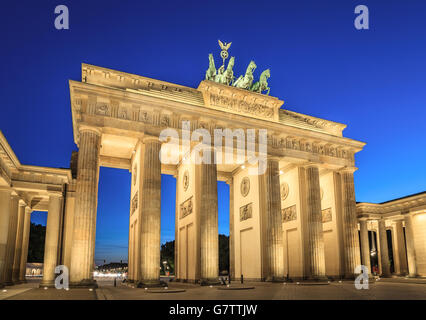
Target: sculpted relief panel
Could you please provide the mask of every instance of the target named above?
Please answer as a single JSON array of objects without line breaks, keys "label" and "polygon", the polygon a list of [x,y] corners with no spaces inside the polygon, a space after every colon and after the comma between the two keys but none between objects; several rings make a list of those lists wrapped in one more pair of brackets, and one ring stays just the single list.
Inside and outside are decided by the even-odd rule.
[{"label": "sculpted relief panel", "polygon": [[138,191],[137,191],[132,199],[131,204],[131,215],[135,212],[138,206]]},{"label": "sculpted relief panel", "polygon": [[182,203],[180,205],[180,219],[181,219],[187,216],[192,213],[193,209],[193,205],[192,200],[193,197],[191,195],[191,197]]},{"label": "sculpted relief panel", "polygon": [[332,213],[331,208],[327,208],[327,209],[322,210],[322,223],[324,223],[332,221]]},{"label": "sculpted relief panel", "polygon": [[241,194],[244,197],[246,197],[248,194],[250,190],[250,179],[248,177],[244,177],[241,182],[240,188]]},{"label": "sculpted relief panel", "polygon": [[183,186],[185,192],[188,188],[189,184],[189,174],[188,170],[185,170],[183,177]]},{"label": "sculpted relief panel", "polygon": [[252,203],[250,203],[241,207],[240,208],[240,221],[243,221],[252,218]]},{"label": "sculpted relief panel", "polygon": [[210,94],[210,99],[209,101],[211,106],[219,107],[222,108],[234,111],[241,113],[246,113],[266,118],[273,119],[274,117],[274,109],[266,105],[256,102],[247,102],[243,100],[233,98],[214,94]]},{"label": "sculpted relief panel", "polygon": [[298,219],[297,218],[296,205],[295,205],[282,209],[282,222],[284,223]]},{"label": "sculpted relief panel", "polygon": [[288,197],[289,191],[289,186],[286,182],[282,182],[284,183],[281,183],[280,189],[281,199],[283,201]]}]

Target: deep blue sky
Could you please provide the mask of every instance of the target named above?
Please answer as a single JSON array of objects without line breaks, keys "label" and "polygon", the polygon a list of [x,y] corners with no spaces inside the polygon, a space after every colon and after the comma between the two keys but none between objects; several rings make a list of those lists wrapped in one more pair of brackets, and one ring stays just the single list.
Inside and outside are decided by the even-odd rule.
[{"label": "deep blue sky", "polygon": [[[22,163],[56,167],[69,167],[71,151],[77,149],[73,141],[69,96],[68,79],[81,80],[81,62],[83,62],[194,87],[203,79],[208,63],[207,54],[213,52],[219,65],[217,38],[232,43],[230,54],[236,57],[235,73],[242,74],[251,58],[258,64],[257,75],[266,68],[271,68],[270,93],[286,101],[283,108],[347,124],[344,136],[368,142],[366,148],[356,156],[356,164],[360,169],[355,173],[356,201],[380,202],[425,190],[426,173],[425,112],[426,96],[426,2],[422,0],[353,1],[347,0],[325,1],[253,1],[249,0],[207,1],[45,1],[2,1],[0,22],[1,42],[1,68],[0,91],[1,100],[0,127]],[[96,260],[127,260],[127,249],[130,175],[127,171],[102,168],[99,195]],[[174,201],[162,201],[162,241],[174,239]],[[370,30],[357,31],[354,27],[354,7],[359,4],[367,4],[370,10]],[[66,4],[70,11],[70,30],[57,31],[54,27],[54,7],[60,4]],[[229,228],[227,196],[230,190],[222,183],[219,187],[220,209],[220,232],[227,233]],[[164,175],[162,182],[163,199],[175,198],[175,179]],[[33,221],[45,222],[45,214],[34,214]]]}]

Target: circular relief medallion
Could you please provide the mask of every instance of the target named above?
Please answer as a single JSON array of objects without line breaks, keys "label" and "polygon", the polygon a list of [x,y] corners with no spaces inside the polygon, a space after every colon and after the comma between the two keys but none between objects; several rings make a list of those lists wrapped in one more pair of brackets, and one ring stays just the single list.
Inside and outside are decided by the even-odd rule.
[{"label": "circular relief medallion", "polygon": [[244,177],[241,182],[240,190],[243,197],[247,196],[250,190],[250,179],[248,177]]},{"label": "circular relief medallion", "polygon": [[185,192],[188,188],[189,184],[189,173],[187,169],[184,173],[183,178],[183,184],[184,190]]},{"label": "circular relief medallion", "polygon": [[136,185],[137,177],[137,166],[135,165],[133,169],[133,185]]},{"label": "circular relief medallion", "polygon": [[288,196],[289,192],[289,185],[285,182],[283,182],[280,187],[281,200],[285,200]]}]

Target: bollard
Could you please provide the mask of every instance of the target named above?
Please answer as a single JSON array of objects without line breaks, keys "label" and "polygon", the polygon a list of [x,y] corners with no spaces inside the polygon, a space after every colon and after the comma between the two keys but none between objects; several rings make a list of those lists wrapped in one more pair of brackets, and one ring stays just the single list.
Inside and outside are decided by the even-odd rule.
[{"label": "bollard", "polygon": [[114,287],[116,287],[116,278],[114,278]]}]

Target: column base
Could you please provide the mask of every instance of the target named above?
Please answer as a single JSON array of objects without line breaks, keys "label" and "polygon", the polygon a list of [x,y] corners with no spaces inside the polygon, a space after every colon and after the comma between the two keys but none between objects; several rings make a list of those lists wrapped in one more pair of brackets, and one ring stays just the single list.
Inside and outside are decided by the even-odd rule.
[{"label": "column base", "polygon": [[163,287],[167,286],[166,282],[159,280],[141,280],[137,281],[134,281],[134,284],[135,282],[137,288],[154,288]]},{"label": "column base", "polygon": [[55,288],[55,282],[53,280],[49,281],[45,281],[43,279],[39,285],[39,288],[45,288],[43,287],[51,288]]},{"label": "column base", "polygon": [[273,277],[266,277],[264,281],[267,282],[271,282],[282,283],[286,281],[286,278],[284,277],[277,277],[271,276]]},{"label": "column base", "polygon": [[210,279],[200,279],[199,283],[200,283],[201,286],[219,285],[222,283],[218,280],[219,279],[214,278]]},{"label": "column base", "polygon": [[98,286],[96,280],[90,279],[85,279],[79,282],[71,282],[69,285],[70,288],[90,288],[94,289],[98,288]]},{"label": "column base", "polygon": [[309,276],[304,279],[304,281],[310,282],[323,283],[328,283],[330,281],[328,277],[324,276]]}]

